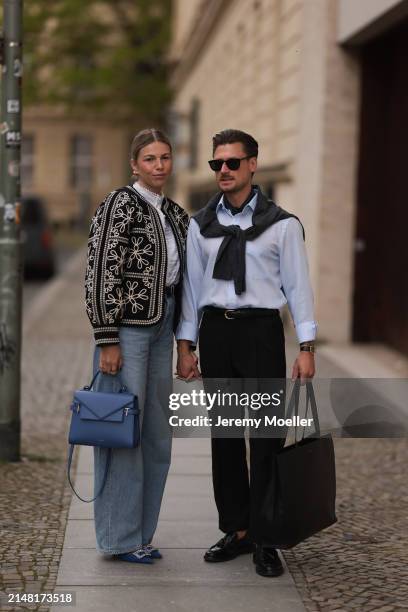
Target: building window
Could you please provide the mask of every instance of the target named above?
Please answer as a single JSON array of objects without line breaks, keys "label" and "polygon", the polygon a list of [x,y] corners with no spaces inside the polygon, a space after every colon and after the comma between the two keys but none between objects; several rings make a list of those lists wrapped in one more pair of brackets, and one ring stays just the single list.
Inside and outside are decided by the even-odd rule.
[{"label": "building window", "polygon": [[71,161],[70,184],[73,188],[81,191],[90,190],[92,179],[92,139],[90,136],[78,135],[72,136],[71,147],[71,153],[70,157]]},{"label": "building window", "polygon": [[190,170],[194,170],[198,168],[199,145],[199,131],[200,109],[200,101],[195,98],[192,101],[190,113],[190,161],[189,166]]},{"label": "building window", "polygon": [[33,135],[28,135],[24,134],[22,139],[21,154],[21,181],[22,189],[25,191],[32,189],[34,181],[34,151],[35,143]]},{"label": "building window", "polygon": [[275,194],[275,188],[274,183],[269,181],[270,182],[267,182],[262,185],[262,189],[266,196],[270,199],[274,200]]},{"label": "building window", "polygon": [[174,146],[176,154],[174,158],[174,170],[185,170],[189,168],[191,160],[190,149],[190,128],[191,118],[190,113],[186,113],[180,112],[174,109],[168,110],[167,119],[167,131]]},{"label": "building window", "polygon": [[190,192],[189,197],[189,208],[192,212],[196,212],[202,208],[207,204],[209,200],[214,194],[214,189],[197,189],[199,190],[194,190]]}]

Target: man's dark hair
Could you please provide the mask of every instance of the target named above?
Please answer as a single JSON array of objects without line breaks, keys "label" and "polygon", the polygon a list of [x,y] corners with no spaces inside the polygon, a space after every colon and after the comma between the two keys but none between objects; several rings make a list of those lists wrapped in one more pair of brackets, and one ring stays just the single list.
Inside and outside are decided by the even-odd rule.
[{"label": "man's dark hair", "polygon": [[252,136],[240,130],[232,129],[228,129],[217,133],[213,137],[213,155],[218,146],[226,144],[241,143],[247,156],[256,157],[258,156],[258,143]]}]

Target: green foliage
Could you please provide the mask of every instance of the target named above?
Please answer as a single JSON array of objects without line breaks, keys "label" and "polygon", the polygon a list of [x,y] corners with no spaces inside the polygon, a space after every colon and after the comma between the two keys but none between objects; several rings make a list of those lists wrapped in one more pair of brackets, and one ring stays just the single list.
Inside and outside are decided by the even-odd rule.
[{"label": "green foliage", "polygon": [[25,69],[23,83],[24,102],[28,105],[43,104],[60,106],[72,114],[84,112],[101,113],[115,113],[119,118],[137,115],[156,121],[162,118],[169,95],[165,58],[170,34],[170,16],[171,0],[29,0],[24,3],[24,57]]}]

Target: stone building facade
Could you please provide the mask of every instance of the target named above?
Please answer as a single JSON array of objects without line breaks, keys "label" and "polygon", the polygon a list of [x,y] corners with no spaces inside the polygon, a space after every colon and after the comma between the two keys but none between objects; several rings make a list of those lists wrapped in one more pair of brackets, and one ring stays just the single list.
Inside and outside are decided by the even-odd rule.
[{"label": "stone building facade", "polygon": [[125,122],[112,121],[109,117],[96,119],[91,117],[73,119],[59,114],[53,109],[40,107],[27,109],[23,117],[22,168],[22,195],[37,195],[44,198],[50,219],[53,223],[64,224],[81,221],[85,223],[96,206],[110,190],[125,183],[130,175],[129,162],[129,154],[132,132],[130,126]]},{"label": "stone building facade", "polygon": [[[367,118],[378,101],[374,86],[367,85],[376,53],[382,58],[384,69],[378,78],[382,79],[401,53],[403,34],[407,33],[408,0],[174,0],[172,51],[174,100],[170,115],[173,136],[177,145],[177,167],[174,198],[191,209],[199,208],[215,187],[207,162],[211,155],[211,136],[220,129],[235,127],[254,134],[260,145],[259,168],[255,179],[277,202],[300,217],[305,225],[311,275],[314,288],[320,340],[344,343],[352,340],[383,342],[403,352],[408,352],[408,298],[402,263],[397,262],[394,270],[379,254],[375,224],[368,222],[364,207],[372,206],[371,218],[380,215],[381,205],[376,188],[377,175],[363,177],[362,167],[381,167],[382,159],[369,160],[375,148],[375,122]],[[384,143],[391,138],[387,159],[396,157],[387,175],[382,176],[383,194],[391,200],[390,184],[399,185],[408,194],[399,171],[393,172],[403,154],[401,146],[390,146],[399,139],[386,120],[383,137]],[[392,69],[399,84],[390,95],[395,100],[402,99],[408,89],[408,80],[402,67]],[[401,281],[390,291],[390,274]],[[408,122],[400,122],[401,132],[408,134]],[[373,270],[378,270],[374,281],[366,283]],[[380,92],[388,91],[386,82],[377,86]],[[402,213],[402,204],[395,203],[393,211]],[[382,249],[388,252],[392,245],[386,243]]]}]

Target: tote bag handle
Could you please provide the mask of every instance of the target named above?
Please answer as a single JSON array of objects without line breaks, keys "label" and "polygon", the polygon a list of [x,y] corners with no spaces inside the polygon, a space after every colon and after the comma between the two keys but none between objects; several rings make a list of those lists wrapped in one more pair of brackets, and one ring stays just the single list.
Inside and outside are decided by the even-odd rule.
[{"label": "tote bag handle", "polygon": [[[286,418],[290,418],[294,412],[295,420],[295,444],[304,439],[305,427],[303,429],[301,440],[297,440],[297,418],[299,414],[300,392],[300,379],[296,379],[289,402],[287,414]],[[312,382],[308,381],[306,383],[306,404],[305,419],[307,416],[310,404],[311,411],[317,437],[320,437],[321,433],[316,400]]]}]

